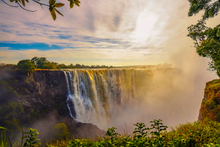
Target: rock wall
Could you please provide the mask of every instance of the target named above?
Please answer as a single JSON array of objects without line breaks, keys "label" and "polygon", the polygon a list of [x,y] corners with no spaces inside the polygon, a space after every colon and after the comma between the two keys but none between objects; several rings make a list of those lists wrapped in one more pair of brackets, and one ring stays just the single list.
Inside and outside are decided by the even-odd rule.
[{"label": "rock wall", "polygon": [[204,93],[204,98],[203,98],[199,114],[198,120],[204,120],[206,118],[220,122],[220,79],[216,79],[211,81],[210,81],[206,83],[206,85]]},{"label": "rock wall", "polygon": [[42,105],[42,106],[46,107],[51,110],[55,108],[59,114],[59,115],[64,116],[69,116],[69,112],[67,107],[66,106],[66,97],[67,91],[65,77],[63,71],[55,70],[56,71],[42,70],[38,70],[34,72],[33,76],[34,80],[38,86],[38,91],[37,91],[39,95],[38,100]]},{"label": "rock wall", "polygon": [[66,102],[67,96],[67,89],[65,77],[64,72],[60,70],[36,70],[32,76],[27,76],[23,74],[17,70],[9,68],[11,69],[0,69],[0,126],[3,126],[9,129],[13,134],[15,129],[20,129],[16,127],[16,121],[14,124],[12,120],[18,120],[20,126],[24,128],[34,128],[38,130],[40,134],[41,139],[49,138],[50,133],[54,126],[58,123],[65,123],[70,131],[70,137],[77,136],[83,138],[89,137],[95,138],[96,135],[105,135],[105,131],[100,130],[98,127],[91,124],[81,123],[77,123],[70,117]]}]

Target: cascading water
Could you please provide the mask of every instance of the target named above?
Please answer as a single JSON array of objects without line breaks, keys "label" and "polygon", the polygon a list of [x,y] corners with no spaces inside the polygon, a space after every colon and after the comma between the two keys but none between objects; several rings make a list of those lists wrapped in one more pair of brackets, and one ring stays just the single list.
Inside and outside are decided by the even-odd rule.
[{"label": "cascading water", "polygon": [[137,101],[141,99],[140,94],[147,91],[147,85],[150,83],[152,74],[150,70],[145,68],[129,68],[127,69],[89,69],[65,70],[64,73],[66,77],[67,89],[68,90],[67,97],[67,106],[69,110],[71,117],[76,119],[77,121],[96,124],[99,126],[106,123],[111,119],[112,115],[117,114],[121,108],[127,107],[130,103],[134,106]]},{"label": "cascading water", "polygon": [[[198,115],[201,102],[202,93],[203,89],[200,77],[188,76],[188,74],[179,69],[166,66],[150,66],[141,68],[137,67],[129,68],[94,69],[63,70],[66,77],[67,90],[68,89],[66,102],[69,110],[70,116],[80,122],[91,123],[98,126],[101,129],[107,130],[107,128],[113,126],[119,128],[116,130],[122,132],[127,129],[131,134],[135,123],[140,122],[147,124],[152,120],[157,119],[162,119],[165,125],[172,126],[189,121],[195,121]],[[198,92],[198,87],[200,87],[200,92]]]}]

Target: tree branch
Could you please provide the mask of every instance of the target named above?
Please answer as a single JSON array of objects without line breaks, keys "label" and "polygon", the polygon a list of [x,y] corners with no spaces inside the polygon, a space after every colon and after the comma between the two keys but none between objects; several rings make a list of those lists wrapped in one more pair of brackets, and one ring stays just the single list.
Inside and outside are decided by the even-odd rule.
[{"label": "tree branch", "polygon": [[3,0],[2,0],[5,4],[10,6],[13,7],[20,7],[18,6],[14,6],[7,3]]},{"label": "tree branch", "polygon": [[17,2],[16,2],[21,8],[27,11],[32,12],[36,12],[38,10],[34,10],[34,11],[26,9],[23,7]]},{"label": "tree branch", "polygon": [[41,5],[44,5],[50,7],[48,6],[50,5],[46,4],[39,2],[41,0],[31,0]]}]

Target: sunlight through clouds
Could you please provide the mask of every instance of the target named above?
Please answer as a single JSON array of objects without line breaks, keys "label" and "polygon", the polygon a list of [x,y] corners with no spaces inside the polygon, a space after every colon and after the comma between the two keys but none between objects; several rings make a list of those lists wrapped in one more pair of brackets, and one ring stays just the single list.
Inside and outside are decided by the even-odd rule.
[{"label": "sunlight through clouds", "polygon": [[[186,48],[191,47],[192,41],[187,39],[187,27],[193,23],[197,22],[199,17],[190,18],[187,16],[189,7],[188,1],[176,0],[169,0],[165,1],[157,0],[123,0],[119,1],[115,0],[92,0],[94,1],[81,0],[81,6],[69,9],[67,1],[61,1],[65,3],[65,8],[59,9],[65,16],[58,16],[56,21],[53,21],[47,7],[42,8],[37,5],[31,5],[27,7],[30,9],[37,9],[37,12],[31,13],[18,8],[13,8],[6,5],[1,1],[0,4],[0,43],[1,47],[7,48],[7,50],[1,50],[1,56],[5,56],[4,60],[0,57],[0,62],[5,62],[16,63],[21,59],[38,55],[50,58],[54,57],[54,61],[59,60],[68,63],[78,62],[78,58],[82,62],[86,62],[93,64],[99,63],[106,59],[114,65],[128,65],[133,64],[141,65],[154,63],[155,64],[163,62],[171,62],[170,58],[170,54],[176,51],[184,49],[181,46],[183,43]],[[47,45],[48,51],[53,55],[47,54]],[[68,62],[64,59],[68,56]],[[43,51],[40,47],[44,47]],[[69,58],[70,54],[73,58]],[[87,55],[90,57],[88,60]]]}]

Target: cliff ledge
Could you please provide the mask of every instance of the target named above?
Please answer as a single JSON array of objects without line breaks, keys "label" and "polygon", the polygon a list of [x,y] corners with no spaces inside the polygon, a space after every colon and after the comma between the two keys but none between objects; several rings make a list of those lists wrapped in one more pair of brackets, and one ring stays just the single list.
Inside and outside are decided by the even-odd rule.
[{"label": "cliff ledge", "polygon": [[208,118],[212,120],[220,122],[220,79],[216,79],[211,81],[210,81],[206,83],[206,85],[204,93],[204,98],[203,98],[201,106],[198,120],[205,120],[203,119]]}]

